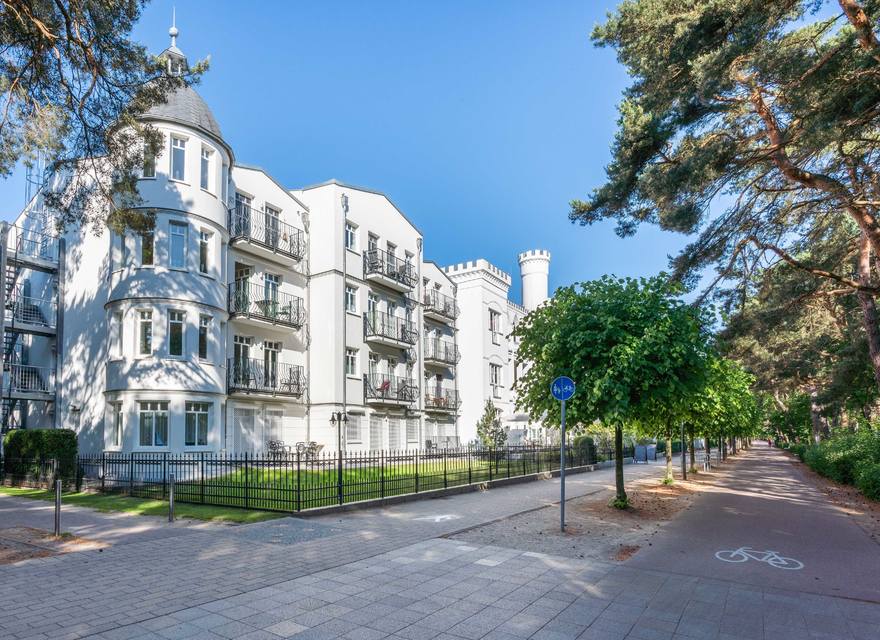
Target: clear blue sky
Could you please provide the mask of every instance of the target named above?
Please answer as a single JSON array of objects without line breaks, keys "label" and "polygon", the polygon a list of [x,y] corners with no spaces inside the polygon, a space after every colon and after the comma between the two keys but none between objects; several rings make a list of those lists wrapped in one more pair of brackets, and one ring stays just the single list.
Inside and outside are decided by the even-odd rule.
[{"label": "clear blue sky", "polygon": [[[333,178],[386,192],[424,232],[426,257],[445,264],[482,257],[514,274],[515,300],[519,297],[517,252],[540,247],[552,251],[551,288],[612,273],[619,275],[649,275],[667,267],[667,257],[685,244],[685,238],[645,226],[634,239],[619,240],[610,224],[584,228],[568,223],[568,201],[585,196],[602,182],[617,118],[616,107],[628,79],[611,51],[593,48],[587,35],[615,3],[591,0],[539,2],[521,0],[424,2],[396,1],[350,2],[251,2],[176,0],[180,47],[191,60],[211,55],[211,68],[198,89],[212,108],[239,162],[262,166],[284,184],[294,188]],[[167,46],[172,1],[159,0],[149,5],[134,35],[157,53]],[[6,218],[15,215],[24,198],[21,174],[0,183]]]}]

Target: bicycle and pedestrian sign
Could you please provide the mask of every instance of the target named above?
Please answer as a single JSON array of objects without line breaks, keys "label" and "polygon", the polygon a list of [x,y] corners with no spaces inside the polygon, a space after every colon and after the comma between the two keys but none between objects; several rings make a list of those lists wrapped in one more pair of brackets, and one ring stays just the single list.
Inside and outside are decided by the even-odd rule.
[{"label": "bicycle and pedestrian sign", "polygon": [[565,530],[565,454],[566,438],[565,415],[565,404],[575,393],[575,384],[573,380],[566,376],[559,376],[551,383],[550,388],[552,397],[559,401],[561,405],[561,435],[560,458],[560,528],[563,533]]}]

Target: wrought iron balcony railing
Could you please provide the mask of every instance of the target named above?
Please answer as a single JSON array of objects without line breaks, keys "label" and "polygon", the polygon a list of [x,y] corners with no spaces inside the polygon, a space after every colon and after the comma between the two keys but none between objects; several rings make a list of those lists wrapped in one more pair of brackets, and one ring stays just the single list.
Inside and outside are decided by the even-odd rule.
[{"label": "wrought iron balcony railing", "polygon": [[431,361],[440,362],[451,365],[457,364],[460,359],[460,354],[456,346],[453,342],[436,338],[426,338],[424,342],[424,357],[426,361]]},{"label": "wrought iron balcony railing", "polygon": [[236,316],[261,319],[274,323],[299,328],[303,326],[306,320],[306,314],[303,299],[297,296],[279,291],[277,285],[256,283],[244,280],[229,283],[228,310],[232,316]]},{"label": "wrought iron balcony railing", "polygon": [[459,309],[454,298],[441,293],[435,289],[425,289],[423,296],[423,302],[426,313],[432,313],[443,317],[450,320],[455,320],[459,314]]},{"label": "wrought iron balcony railing", "polygon": [[426,387],[425,398],[425,409],[430,410],[457,411],[460,406],[460,398],[457,390],[429,385]]},{"label": "wrought iron balcony railing", "polygon": [[231,241],[242,239],[298,261],[304,258],[306,251],[306,244],[304,231],[282,221],[272,213],[256,210],[243,203],[237,203],[235,209],[229,212],[229,229]]},{"label": "wrought iron balcony railing", "polygon": [[300,397],[304,394],[306,386],[306,378],[302,366],[257,359],[230,358],[228,362],[227,377],[227,385],[229,393],[238,392],[293,396]]},{"label": "wrought iron balcony railing", "polygon": [[415,379],[398,376],[376,373],[364,375],[365,396],[366,400],[373,400],[404,404],[415,402],[419,394]]},{"label": "wrought iron balcony railing", "polygon": [[414,266],[410,261],[402,259],[383,250],[377,248],[364,251],[364,276],[379,275],[398,283],[409,290],[417,285],[417,274]]},{"label": "wrought iron balcony railing", "polygon": [[365,338],[377,337],[413,345],[418,341],[418,332],[415,323],[384,312],[373,311],[364,313],[364,322]]}]

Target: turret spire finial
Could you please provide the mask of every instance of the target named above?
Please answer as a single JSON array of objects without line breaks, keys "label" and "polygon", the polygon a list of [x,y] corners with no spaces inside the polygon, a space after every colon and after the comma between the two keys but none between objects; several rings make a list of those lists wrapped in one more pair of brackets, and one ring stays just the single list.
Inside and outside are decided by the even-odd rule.
[{"label": "turret spire finial", "polygon": [[179,31],[176,26],[176,7],[172,7],[172,25],[169,30],[169,34],[171,38],[171,47],[176,47],[176,39],[179,34]]}]

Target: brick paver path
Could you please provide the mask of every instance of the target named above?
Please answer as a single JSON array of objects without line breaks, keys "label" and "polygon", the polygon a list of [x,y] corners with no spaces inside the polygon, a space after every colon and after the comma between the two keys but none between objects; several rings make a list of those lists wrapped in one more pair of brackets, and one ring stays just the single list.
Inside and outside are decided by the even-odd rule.
[{"label": "brick paver path", "polygon": [[[173,535],[116,534],[118,542],[102,552],[81,552],[0,568],[0,638],[15,640],[97,639],[190,640],[317,638],[441,640],[486,638],[494,640],[582,638],[783,638],[765,634],[764,617],[771,610],[778,621],[813,616],[825,638],[880,638],[880,605],[825,596],[816,596],[603,563],[557,558],[520,550],[462,544],[439,536],[554,501],[559,482],[546,481],[353,514],[306,519],[290,518],[240,527],[176,526]],[[610,470],[570,477],[569,496],[591,493],[612,480]],[[15,525],[18,499],[0,498],[2,526]],[[661,474],[661,465],[627,468],[629,476]],[[115,519],[115,527],[125,529],[125,519]]]}]

